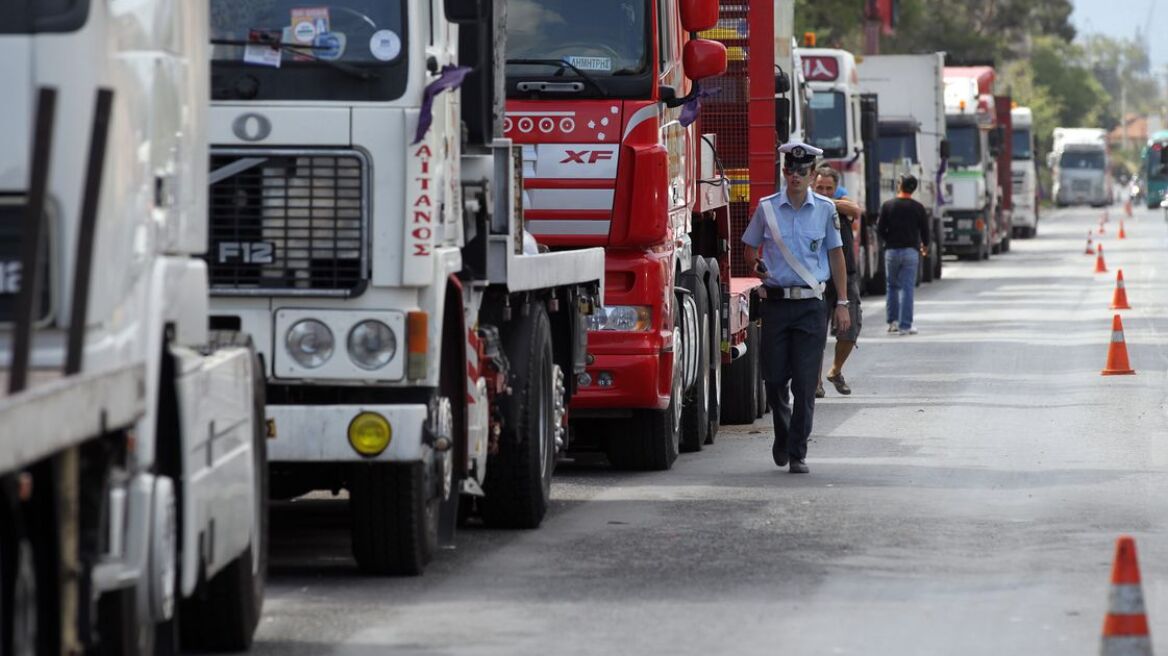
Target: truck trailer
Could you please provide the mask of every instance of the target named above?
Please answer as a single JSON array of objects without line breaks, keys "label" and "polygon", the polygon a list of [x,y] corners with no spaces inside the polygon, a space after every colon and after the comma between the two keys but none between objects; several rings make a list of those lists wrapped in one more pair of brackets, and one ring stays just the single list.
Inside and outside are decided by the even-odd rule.
[{"label": "truck trailer", "polygon": [[943,79],[944,53],[930,53],[917,55],[871,55],[863,57],[858,66],[861,90],[876,94],[879,100],[880,203],[894,198],[898,190],[897,183],[900,175],[910,173],[918,179],[919,185],[913,197],[924,205],[931,217],[929,257],[921,264],[922,279],[928,281],[942,277],[943,232],[942,217],[945,201],[947,150]]},{"label": "truck trailer", "polygon": [[264,397],[255,350],[239,332],[208,331],[208,268],[198,256],[206,250],[207,5],[177,0],[144,0],[140,2],[20,3],[9,6],[0,45],[6,99],[0,109],[5,128],[0,151],[0,374],[0,654],[174,654],[181,644],[208,650],[240,651],[250,646],[263,604],[267,555]]},{"label": "truck trailer", "polygon": [[[604,292],[602,249],[551,250],[531,239],[534,206],[522,203],[522,153],[504,133],[502,58],[508,37],[505,0],[384,1],[356,0],[310,8],[292,0],[250,4],[211,0],[213,32],[209,241],[213,324],[251,334],[264,360],[268,416],[274,426],[269,456],[273,498],[292,498],[314,490],[348,491],[352,552],[360,569],[374,574],[421,574],[439,542],[450,543],[460,515],[476,512],[490,526],[536,528],[546,512],[557,455],[565,445],[566,417],[588,360],[584,335]],[[584,162],[603,163],[604,150],[577,152]],[[610,321],[639,320],[635,315],[607,314]],[[523,3],[514,1],[509,15],[523,16]]]}]

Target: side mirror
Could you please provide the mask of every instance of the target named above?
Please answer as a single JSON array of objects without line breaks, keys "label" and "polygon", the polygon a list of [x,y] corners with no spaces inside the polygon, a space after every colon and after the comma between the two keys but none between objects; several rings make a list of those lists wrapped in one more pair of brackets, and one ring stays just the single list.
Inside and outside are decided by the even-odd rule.
[{"label": "side mirror", "polygon": [[687,77],[692,80],[699,80],[720,75],[725,72],[727,65],[727,51],[724,45],[718,42],[702,39],[694,39],[686,43],[683,52],[683,68]]},{"label": "side mirror", "polygon": [[950,142],[946,139],[942,139],[940,143],[940,159],[946,160],[950,158],[951,153],[951,149]]},{"label": "side mirror", "polygon": [[789,141],[790,137],[790,120],[791,104],[789,99],[785,98],[775,98],[775,126],[779,142],[785,143]]},{"label": "side mirror", "polygon": [[687,32],[699,32],[714,28],[718,23],[719,3],[715,0],[680,0],[680,16],[683,28]]},{"label": "side mirror", "polygon": [[451,22],[460,24],[467,23],[474,23],[485,19],[487,13],[485,5],[486,3],[482,0],[444,0],[444,9],[447,19]]},{"label": "side mirror", "polygon": [[790,77],[780,67],[775,75],[775,94],[787,94],[791,89],[791,84]]}]

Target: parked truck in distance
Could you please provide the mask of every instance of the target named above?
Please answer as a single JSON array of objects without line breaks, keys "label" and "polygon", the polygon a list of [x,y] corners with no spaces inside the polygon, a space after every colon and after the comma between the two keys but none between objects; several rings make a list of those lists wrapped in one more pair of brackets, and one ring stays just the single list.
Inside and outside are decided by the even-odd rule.
[{"label": "parked truck in distance", "polygon": [[[252,334],[264,359],[268,412],[274,431],[269,457],[273,497],[290,498],[315,490],[348,490],[352,552],[360,569],[376,574],[420,574],[441,542],[451,541],[462,502],[491,526],[536,528],[546,512],[557,455],[565,444],[565,417],[587,363],[585,332],[603,293],[603,250],[596,248],[548,252],[529,238],[533,206],[522,204],[522,153],[504,136],[502,52],[507,39],[505,0],[384,1],[348,0],[310,9],[293,0],[258,3],[211,0],[214,34],[210,216],[212,323]],[[561,152],[562,160],[604,165],[604,150]],[[640,314],[609,311],[606,325],[638,325]],[[275,27],[269,36],[255,36],[255,26]]]},{"label": "parked truck in distance", "polygon": [[1143,196],[1146,206],[1150,209],[1159,208],[1161,201],[1168,197],[1168,151],[1168,130],[1154,132],[1150,137],[1141,152],[1141,165],[1137,184],[1143,185],[1139,193]]},{"label": "parked truck in distance", "polygon": [[1113,200],[1110,154],[1106,130],[1099,128],[1076,128],[1056,127],[1052,135],[1052,148],[1048,156],[1048,164],[1052,170],[1053,194],[1056,205],[1060,207],[1085,204],[1096,206],[1109,205]]},{"label": "parked truck in distance", "polygon": [[1004,234],[1002,216],[1002,188],[999,177],[999,158],[1002,135],[996,128],[998,124],[998,110],[993,92],[995,73],[989,66],[972,67],[948,67],[944,68],[946,127],[946,137],[949,143],[948,178],[944,192],[946,203],[944,214],[944,250],[961,258],[988,259],[992,253],[1000,252],[1009,235]]},{"label": "parked truck in distance", "polygon": [[207,5],[183,0],[144,0],[133,3],[21,3],[8,6],[0,39],[4,134],[0,140],[0,394],[0,654],[176,654],[180,643],[206,650],[242,651],[251,644],[264,598],[267,549],[263,391],[255,352],[243,334],[208,331],[206,248]]},{"label": "parked truck in distance", "polygon": [[943,52],[917,55],[871,55],[863,57],[858,64],[861,90],[877,94],[879,101],[880,202],[895,198],[899,176],[909,172],[918,179],[919,185],[913,197],[924,205],[932,217],[929,256],[922,266],[922,278],[926,281],[942,277],[942,216],[945,200],[943,191],[947,181],[945,169],[947,154],[943,72],[944,62]]},{"label": "parked truck in distance", "polygon": [[1013,226],[1014,236],[1025,238],[1034,237],[1037,233],[1039,217],[1039,188],[1037,166],[1035,158],[1035,141],[1033,133],[1033,117],[1031,109],[1027,107],[1012,107],[1011,114],[1013,135],[1011,152],[1013,217]]}]

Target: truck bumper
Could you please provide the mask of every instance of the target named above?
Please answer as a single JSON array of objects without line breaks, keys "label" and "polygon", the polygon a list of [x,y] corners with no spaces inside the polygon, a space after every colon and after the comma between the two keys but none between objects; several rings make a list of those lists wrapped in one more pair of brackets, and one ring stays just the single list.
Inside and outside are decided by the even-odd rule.
[{"label": "truck bumper", "polygon": [[1036,227],[1037,223],[1037,217],[1034,206],[1025,206],[1016,204],[1013,210],[1013,226],[1031,228]]},{"label": "truck bumper", "polygon": [[981,213],[971,212],[958,215],[945,216],[943,220],[943,248],[945,253],[963,254],[980,252],[985,236],[982,230],[978,230],[975,226],[977,221],[981,218]]},{"label": "truck bumper", "polygon": [[[602,343],[615,336],[592,333],[589,337],[589,350],[594,356],[594,362],[586,368],[586,376],[578,377],[589,381],[588,385],[578,385],[577,391],[571,402],[571,413],[586,416],[589,410],[624,409],[650,409],[663,410],[669,406],[673,357],[672,352],[661,352],[660,347],[648,345],[637,350],[607,347]],[[602,386],[601,380],[611,380],[611,384]]]},{"label": "truck bumper", "polygon": [[[396,404],[392,405],[269,405],[266,410],[267,418],[275,422],[275,438],[269,441],[268,458],[270,462],[409,462],[422,460],[422,446],[428,410],[425,404]],[[377,456],[369,457],[358,454],[348,442],[348,428],[351,421],[359,414],[364,412],[380,414],[391,425],[391,437],[388,447]]]}]

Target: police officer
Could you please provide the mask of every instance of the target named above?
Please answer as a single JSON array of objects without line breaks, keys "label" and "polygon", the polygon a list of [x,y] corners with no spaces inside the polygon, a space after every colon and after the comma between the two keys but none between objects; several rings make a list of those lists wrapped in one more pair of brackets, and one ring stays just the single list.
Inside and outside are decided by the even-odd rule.
[{"label": "police officer", "polygon": [[[838,218],[833,201],[810,190],[817,157],[823,152],[802,142],[782,145],[784,187],[776,194],[762,199],[742,237],[747,261],[754,264],[756,275],[763,281],[761,360],[767,396],[774,413],[775,440],[771,452],[778,467],[790,464],[790,473],[807,473],[806,457],[807,441],[812,429],[816,386],[827,333],[823,329],[825,281],[830,278],[836,287],[835,323],[839,332],[850,329],[846,269]],[[792,408],[787,399],[787,383],[795,400]]]}]

